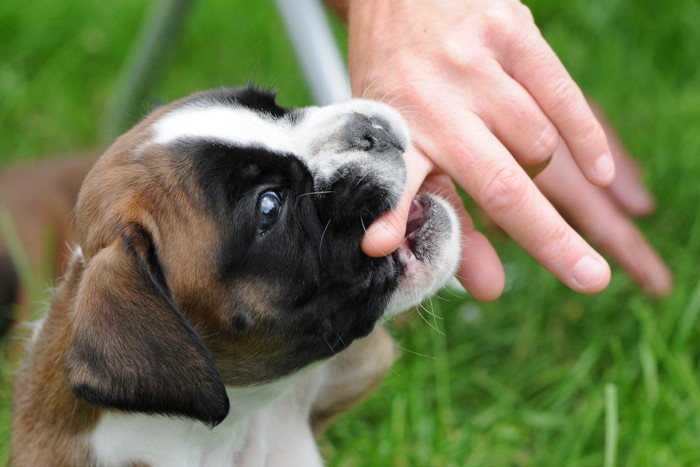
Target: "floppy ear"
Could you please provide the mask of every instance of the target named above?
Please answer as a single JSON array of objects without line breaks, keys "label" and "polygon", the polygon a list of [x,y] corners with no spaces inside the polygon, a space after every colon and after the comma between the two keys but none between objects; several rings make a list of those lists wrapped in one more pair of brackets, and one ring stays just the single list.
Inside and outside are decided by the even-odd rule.
[{"label": "floppy ear", "polygon": [[95,254],[85,266],[76,297],[71,338],[65,361],[69,385],[77,396],[95,405],[129,411],[183,416],[199,420],[214,428],[228,415],[229,402],[223,381],[209,352],[181,313],[168,290],[150,235],[139,225],[130,225],[119,240]]}]

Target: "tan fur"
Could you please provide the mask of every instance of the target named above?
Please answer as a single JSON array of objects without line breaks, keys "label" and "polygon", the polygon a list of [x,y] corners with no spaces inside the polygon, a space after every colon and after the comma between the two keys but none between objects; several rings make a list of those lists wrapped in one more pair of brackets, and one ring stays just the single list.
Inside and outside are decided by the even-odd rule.
[{"label": "tan fur", "polygon": [[393,339],[383,327],[377,326],[370,335],[353,343],[332,361],[332,376],[323,388],[314,404],[311,416],[311,422],[314,433],[318,435],[338,416],[366,399],[381,382],[390,369],[395,359]]},{"label": "tan fur", "polygon": [[[74,397],[65,383],[64,360],[71,336],[71,310],[82,271],[82,264],[73,264],[55,294],[51,310],[43,323],[42,330],[44,337],[38,340],[30,347],[31,359],[27,359],[18,373],[13,400],[12,453],[12,465],[22,466],[39,465],[87,465],[89,458],[86,447],[81,443],[82,437],[97,423],[98,409]],[[36,413],[53,414],[49,417],[35,417]]]}]

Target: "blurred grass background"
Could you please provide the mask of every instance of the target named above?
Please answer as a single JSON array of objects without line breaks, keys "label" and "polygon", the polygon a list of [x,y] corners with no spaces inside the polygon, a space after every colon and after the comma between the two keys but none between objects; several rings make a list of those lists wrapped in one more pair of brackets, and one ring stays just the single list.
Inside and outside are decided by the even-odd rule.
[{"label": "blurred grass background", "polygon": [[[700,181],[700,48],[700,2],[683,0],[661,4],[628,0],[528,0],[543,33],[585,91],[600,102],[632,152],[644,164],[647,183],[658,198],[658,213],[639,224],[673,269],[677,284],[672,296],[660,301],[649,300],[617,269],[609,290],[595,297],[578,296],[560,284],[515,245],[495,233],[492,237],[509,273],[507,291],[499,302],[481,304],[445,291],[411,319],[408,328],[393,328],[402,355],[382,388],[366,403],[338,421],[320,443],[330,466],[506,466],[519,465],[590,466],[610,465],[657,466],[700,465]],[[20,2],[0,2],[0,163],[7,164],[98,146],[98,126],[121,64],[149,4],[138,0],[69,1],[27,0]],[[303,106],[311,101],[272,1],[212,0],[194,6],[188,26],[144,108],[144,112],[155,102],[166,102],[196,90],[251,81],[278,89],[281,104]],[[0,393],[0,463],[6,459],[9,428],[9,382]],[[8,382],[13,370],[0,360],[0,369]]]}]

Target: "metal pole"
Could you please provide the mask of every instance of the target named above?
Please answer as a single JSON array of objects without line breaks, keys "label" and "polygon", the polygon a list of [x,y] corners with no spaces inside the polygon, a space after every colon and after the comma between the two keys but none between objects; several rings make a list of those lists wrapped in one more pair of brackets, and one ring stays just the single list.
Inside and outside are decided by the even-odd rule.
[{"label": "metal pole", "polygon": [[351,96],[350,85],[347,71],[343,60],[331,31],[323,8],[318,0],[276,0],[277,5],[286,26],[310,89],[316,103],[320,105],[325,105],[348,100]]}]

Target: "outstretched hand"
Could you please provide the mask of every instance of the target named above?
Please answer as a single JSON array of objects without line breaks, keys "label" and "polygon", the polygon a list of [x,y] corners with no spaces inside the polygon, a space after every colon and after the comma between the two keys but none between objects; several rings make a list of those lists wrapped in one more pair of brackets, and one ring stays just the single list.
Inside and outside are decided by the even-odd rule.
[{"label": "outstretched hand", "polygon": [[[413,143],[406,156],[410,172],[404,198],[396,211],[383,216],[369,228],[361,247],[370,257],[391,253],[402,240],[409,204],[421,185],[451,195],[455,193],[452,181],[464,188],[489,217],[545,267],[569,287],[581,293],[596,293],[607,287],[611,273],[605,260],[568,224],[544,195],[560,204],[570,187],[545,176],[541,192],[531,178],[568,147],[571,165],[566,170],[575,172],[591,191],[610,184],[615,177],[614,161],[603,129],[576,84],[541,35],[528,9],[516,0],[440,0],[435,2],[354,0],[349,5],[349,60],[354,95],[381,100],[397,108],[410,123]],[[504,274],[496,253],[483,235],[475,231],[470,218],[454,195],[462,213],[464,247],[460,275],[463,285],[476,299],[496,299],[503,290]],[[589,228],[581,228],[587,234],[594,232]]]}]

